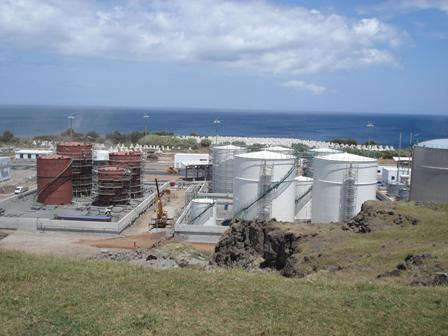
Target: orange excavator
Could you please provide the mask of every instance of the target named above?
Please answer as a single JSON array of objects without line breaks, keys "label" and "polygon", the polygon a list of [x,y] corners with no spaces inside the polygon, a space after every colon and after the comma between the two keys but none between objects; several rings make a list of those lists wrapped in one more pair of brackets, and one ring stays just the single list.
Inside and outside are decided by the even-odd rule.
[{"label": "orange excavator", "polygon": [[164,196],[160,192],[158,181],[159,180],[155,179],[157,193],[156,198],[156,207],[155,211],[156,213],[156,218],[153,218],[153,222],[152,224],[157,228],[163,228],[167,226],[172,219],[168,218],[167,211],[163,206],[162,200],[162,196]]}]

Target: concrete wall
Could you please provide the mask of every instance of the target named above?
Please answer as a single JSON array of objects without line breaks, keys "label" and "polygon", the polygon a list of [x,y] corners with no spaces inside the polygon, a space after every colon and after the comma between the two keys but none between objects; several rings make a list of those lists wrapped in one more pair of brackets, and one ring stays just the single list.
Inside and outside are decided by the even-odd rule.
[{"label": "concrete wall", "polygon": [[209,226],[187,225],[175,225],[174,232],[174,237],[180,239],[190,242],[199,243],[207,243],[214,244],[218,242],[222,235],[229,227],[223,226]]},{"label": "concrete wall", "polygon": [[[17,229],[35,231],[39,230],[42,231],[61,231],[84,232],[106,233],[119,234],[126,228],[135,222],[136,219],[154,203],[155,197],[155,192],[148,197],[144,199],[141,203],[117,222],[75,221],[40,218],[5,217],[0,217],[0,229]],[[0,207],[6,207],[8,203],[13,199],[18,198],[17,196],[8,199],[0,203]],[[168,182],[159,187],[161,191],[165,189],[169,186]],[[34,193],[36,190],[25,193],[27,194]]]}]

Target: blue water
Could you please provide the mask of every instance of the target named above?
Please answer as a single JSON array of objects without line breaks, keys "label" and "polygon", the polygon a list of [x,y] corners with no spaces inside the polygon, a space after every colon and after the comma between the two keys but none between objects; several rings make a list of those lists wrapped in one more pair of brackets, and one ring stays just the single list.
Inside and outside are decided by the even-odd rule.
[{"label": "blue water", "polygon": [[[328,140],[336,138],[353,138],[362,143],[370,138],[384,145],[398,146],[400,131],[403,135],[402,140],[403,146],[409,145],[409,133],[416,133],[419,141],[435,138],[448,137],[448,115],[421,115],[346,114],[307,112],[256,112],[252,111],[184,110],[170,110],[118,108],[40,107],[0,107],[0,131],[7,129],[20,136],[28,136],[60,133],[69,127],[67,116],[73,113],[76,117],[73,124],[75,131],[82,132],[93,130],[103,134],[116,130],[123,132],[138,130],[143,131],[145,126],[143,116],[147,112],[150,117],[148,125],[150,131],[168,131],[185,135],[195,132],[201,135],[215,135],[213,120],[218,116],[221,122],[218,131],[220,135],[266,137],[289,137],[318,140]],[[375,127],[365,127],[369,121],[374,123]]]}]

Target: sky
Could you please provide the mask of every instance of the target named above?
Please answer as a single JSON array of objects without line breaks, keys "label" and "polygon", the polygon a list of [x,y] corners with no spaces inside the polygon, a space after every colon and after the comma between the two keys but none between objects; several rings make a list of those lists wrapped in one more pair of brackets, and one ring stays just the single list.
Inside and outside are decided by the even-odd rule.
[{"label": "sky", "polygon": [[56,105],[228,109],[247,110],[322,111],[382,113],[448,114],[448,0],[313,1],[273,0],[240,1],[209,0],[0,0],[0,105]]}]

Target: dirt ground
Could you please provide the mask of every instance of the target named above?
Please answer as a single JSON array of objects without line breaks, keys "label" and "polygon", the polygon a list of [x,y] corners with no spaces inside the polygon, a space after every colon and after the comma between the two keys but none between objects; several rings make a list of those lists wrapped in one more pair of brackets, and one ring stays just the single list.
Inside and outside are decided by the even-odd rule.
[{"label": "dirt ground", "polygon": [[117,237],[94,239],[85,239],[79,240],[79,243],[100,248],[128,249],[150,249],[154,247],[159,242],[166,237],[166,231],[161,231],[157,232],[147,232],[137,235],[122,235]]}]

